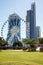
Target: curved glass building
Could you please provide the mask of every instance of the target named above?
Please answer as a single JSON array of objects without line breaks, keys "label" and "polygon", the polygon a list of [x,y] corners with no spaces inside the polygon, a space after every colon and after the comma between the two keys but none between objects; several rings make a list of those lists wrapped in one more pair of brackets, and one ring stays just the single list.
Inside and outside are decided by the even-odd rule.
[{"label": "curved glass building", "polygon": [[14,41],[15,43],[16,41],[21,39],[20,30],[21,18],[16,14],[12,14],[9,16],[8,23],[8,29],[7,40],[10,45],[13,45]]}]

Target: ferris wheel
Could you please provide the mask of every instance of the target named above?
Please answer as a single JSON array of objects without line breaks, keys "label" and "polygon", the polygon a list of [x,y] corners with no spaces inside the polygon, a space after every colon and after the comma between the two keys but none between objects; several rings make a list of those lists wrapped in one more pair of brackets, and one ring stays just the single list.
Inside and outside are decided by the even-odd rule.
[{"label": "ferris wheel", "polygon": [[[1,37],[4,38],[4,34],[3,33],[5,25],[7,24],[9,20],[5,21],[1,29]],[[15,27],[17,26],[13,27],[11,30],[12,32],[12,37],[14,33],[15,36],[16,34],[17,36],[17,32],[20,30],[17,28]],[[23,22],[27,22],[25,21],[23,21],[25,20],[21,18],[22,23]]]},{"label": "ferris wheel", "polygon": [[4,28],[8,21],[9,20],[5,21],[1,29],[1,37],[4,38],[3,36],[4,34],[3,35]]}]

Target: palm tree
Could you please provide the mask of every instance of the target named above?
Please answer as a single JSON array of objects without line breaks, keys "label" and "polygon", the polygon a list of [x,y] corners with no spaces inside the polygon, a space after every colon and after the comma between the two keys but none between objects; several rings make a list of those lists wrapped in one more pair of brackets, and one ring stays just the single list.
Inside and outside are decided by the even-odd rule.
[{"label": "palm tree", "polygon": [[36,39],[26,39],[22,40],[24,41],[24,47],[26,43],[26,46],[28,50],[28,51],[35,50],[36,46],[36,44],[39,44],[34,40]]}]

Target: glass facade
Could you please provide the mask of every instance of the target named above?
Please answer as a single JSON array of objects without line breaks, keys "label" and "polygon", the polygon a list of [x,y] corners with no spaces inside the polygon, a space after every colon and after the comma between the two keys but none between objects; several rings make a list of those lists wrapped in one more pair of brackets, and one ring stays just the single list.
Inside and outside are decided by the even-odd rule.
[{"label": "glass facade", "polygon": [[34,12],[30,11],[30,39],[35,38],[34,26],[34,20],[33,13]]},{"label": "glass facade", "polygon": [[[36,39],[36,12],[35,8],[35,4],[34,2],[31,6],[31,10],[29,10],[27,11],[26,22],[26,38],[27,38],[34,39],[32,38]],[[27,26],[27,24],[28,24],[28,25]]]},{"label": "glass facade", "polygon": [[19,16],[17,14],[13,14],[9,16],[8,27],[8,31],[7,40],[10,45],[11,45],[18,40],[22,39],[21,38],[20,31],[20,22],[21,24],[20,20],[21,20]]}]

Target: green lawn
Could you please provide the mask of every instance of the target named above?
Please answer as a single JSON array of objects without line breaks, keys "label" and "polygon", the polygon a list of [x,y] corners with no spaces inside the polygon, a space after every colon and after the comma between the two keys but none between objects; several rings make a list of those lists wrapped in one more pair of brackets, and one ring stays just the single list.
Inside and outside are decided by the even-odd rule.
[{"label": "green lawn", "polygon": [[3,50],[1,51],[0,52],[0,65],[43,65],[43,52],[27,52],[20,50]]}]

